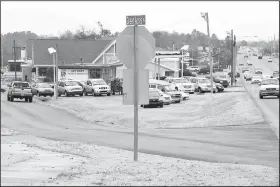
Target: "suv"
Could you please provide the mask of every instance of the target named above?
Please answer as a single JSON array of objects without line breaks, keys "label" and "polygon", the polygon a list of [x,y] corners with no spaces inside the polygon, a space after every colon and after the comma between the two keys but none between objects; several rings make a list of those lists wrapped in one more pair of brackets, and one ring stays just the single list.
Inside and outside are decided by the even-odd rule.
[{"label": "suv", "polygon": [[160,92],[156,89],[150,88],[149,91],[149,104],[147,105],[140,105],[143,106],[145,108],[149,106],[154,106],[163,108],[164,103],[161,97],[161,96]]},{"label": "suv", "polygon": [[58,96],[64,95],[67,96],[74,95],[72,96],[77,95],[83,96],[83,87],[76,81],[69,80],[69,81],[67,80],[65,81],[60,81],[58,84]]},{"label": "suv", "polygon": [[109,96],[111,95],[111,89],[109,85],[107,85],[107,83],[102,79],[89,79],[86,83],[87,85],[91,85],[93,89],[93,95],[95,96],[104,94],[108,94],[106,95]]},{"label": "suv", "polygon": [[[211,92],[211,83],[209,79],[205,78],[191,78],[190,81],[195,84],[195,91],[202,93],[207,92]],[[215,84],[213,81],[213,93],[216,93],[217,91],[217,89]]]},{"label": "suv", "polygon": [[[190,93],[193,94],[194,92],[195,87],[193,83],[192,83],[188,80],[184,78],[183,77],[183,81],[181,78],[173,78],[169,80],[169,83],[171,83],[175,85],[177,89],[177,91],[182,91],[186,93]],[[182,84],[184,89],[181,89],[181,86]]]},{"label": "suv", "polygon": [[7,100],[10,101],[14,101],[14,98],[25,99],[25,102],[32,102],[33,96],[32,92],[31,87],[28,82],[18,81],[13,81],[10,85],[6,85],[9,87],[7,95]]}]

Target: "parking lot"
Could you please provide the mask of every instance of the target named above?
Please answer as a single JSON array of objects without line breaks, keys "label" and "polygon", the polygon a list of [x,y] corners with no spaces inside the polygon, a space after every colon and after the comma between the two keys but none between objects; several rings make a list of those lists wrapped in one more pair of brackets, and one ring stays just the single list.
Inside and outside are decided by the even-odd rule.
[{"label": "parking lot", "polygon": [[[166,105],[162,108],[143,108],[139,106],[139,128],[152,128],[156,129],[163,128],[178,128],[201,127],[215,126],[236,125],[255,123],[262,121],[258,110],[254,108],[254,105],[245,92],[243,87],[228,87],[224,92],[214,94],[211,98],[211,93],[197,94],[190,94],[190,98],[179,103],[175,103],[170,105]],[[95,97],[90,95],[89,96],[59,97],[56,101],[54,98],[46,97],[40,97],[34,96],[34,101],[45,101],[40,103],[63,109],[87,121],[91,122],[95,125],[100,125],[121,128],[133,128],[133,106],[123,105],[121,95],[107,96],[99,96]]]}]

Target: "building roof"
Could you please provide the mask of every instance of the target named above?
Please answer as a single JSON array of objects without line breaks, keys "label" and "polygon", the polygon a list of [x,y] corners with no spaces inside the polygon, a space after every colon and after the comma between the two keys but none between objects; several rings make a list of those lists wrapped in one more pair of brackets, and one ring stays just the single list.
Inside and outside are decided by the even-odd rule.
[{"label": "building roof", "polygon": [[64,65],[77,63],[81,62],[81,56],[84,63],[92,63],[98,55],[102,52],[104,48],[111,43],[111,40],[67,40],[47,39],[37,39],[33,40],[27,40],[27,54],[28,58],[32,58],[32,43],[34,46],[34,65],[53,65],[53,57],[48,51],[48,47],[55,47],[56,44],[58,44],[58,65]]}]

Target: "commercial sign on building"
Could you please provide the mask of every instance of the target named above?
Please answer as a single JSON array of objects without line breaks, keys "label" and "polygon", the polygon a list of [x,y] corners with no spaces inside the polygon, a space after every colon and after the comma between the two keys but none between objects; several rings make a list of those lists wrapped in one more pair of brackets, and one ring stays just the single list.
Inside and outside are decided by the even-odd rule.
[{"label": "commercial sign on building", "polygon": [[79,80],[83,81],[87,80],[89,76],[89,72],[88,69],[58,69],[58,80]]}]

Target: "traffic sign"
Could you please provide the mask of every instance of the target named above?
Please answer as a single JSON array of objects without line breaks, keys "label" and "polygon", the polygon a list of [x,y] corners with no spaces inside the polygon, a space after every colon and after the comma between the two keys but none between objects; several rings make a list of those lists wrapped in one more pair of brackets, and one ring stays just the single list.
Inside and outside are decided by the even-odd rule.
[{"label": "traffic sign", "polygon": [[136,51],[136,62],[138,62],[138,69],[144,69],[150,62],[154,57],[155,55],[155,40],[151,33],[143,26],[129,27],[129,26],[124,29],[124,31],[117,37],[116,41],[118,48],[116,52],[116,54],[119,59],[128,69],[132,69],[134,64],[134,53],[133,49],[134,43],[134,27],[135,29]]},{"label": "traffic sign", "polygon": [[[124,71],[123,69],[123,104],[126,105],[133,105],[134,103],[134,82],[133,78],[134,74],[133,70],[129,69],[125,69]],[[149,104],[149,70],[143,69],[145,70],[139,70],[138,75],[138,89],[139,93],[138,102],[140,105],[147,104]],[[141,76],[141,80],[140,78]]]},{"label": "traffic sign", "polygon": [[137,15],[139,16],[126,16],[126,25],[145,25],[146,23],[146,19],[145,15],[139,15],[141,16]]}]

